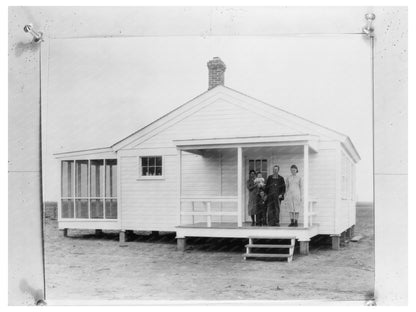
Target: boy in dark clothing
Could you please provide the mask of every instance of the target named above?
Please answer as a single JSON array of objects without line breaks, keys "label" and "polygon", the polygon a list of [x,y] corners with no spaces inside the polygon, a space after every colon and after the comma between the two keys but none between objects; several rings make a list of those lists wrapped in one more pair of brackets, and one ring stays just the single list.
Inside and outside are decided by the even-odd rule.
[{"label": "boy in dark clothing", "polygon": [[261,226],[266,225],[266,221],[267,203],[267,196],[263,188],[262,187],[259,191],[259,192],[256,199],[257,207],[257,217],[256,215],[257,226]]}]

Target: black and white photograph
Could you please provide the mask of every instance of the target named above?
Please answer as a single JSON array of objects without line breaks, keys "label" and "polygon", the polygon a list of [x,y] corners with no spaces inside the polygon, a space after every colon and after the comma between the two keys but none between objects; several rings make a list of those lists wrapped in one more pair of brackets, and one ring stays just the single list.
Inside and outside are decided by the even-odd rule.
[{"label": "black and white photograph", "polygon": [[90,6],[8,6],[8,305],[67,305],[218,304],[312,305],[408,305],[407,134],[407,7],[241,6]]}]

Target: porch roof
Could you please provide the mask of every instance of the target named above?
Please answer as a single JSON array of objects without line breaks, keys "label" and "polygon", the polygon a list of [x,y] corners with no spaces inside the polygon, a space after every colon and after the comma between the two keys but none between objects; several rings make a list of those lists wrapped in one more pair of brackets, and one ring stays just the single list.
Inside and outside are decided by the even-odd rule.
[{"label": "porch roof", "polygon": [[311,149],[316,152],[318,151],[318,145],[319,137],[317,136],[306,134],[300,135],[292,135],[270,136],[237,137],[212,138],[198,139],[193,139],[173,140],[174,144],[181,150],[206,149],[226,148],[235,147],[255,147],[278,146],[298,146],[308,144]]}]

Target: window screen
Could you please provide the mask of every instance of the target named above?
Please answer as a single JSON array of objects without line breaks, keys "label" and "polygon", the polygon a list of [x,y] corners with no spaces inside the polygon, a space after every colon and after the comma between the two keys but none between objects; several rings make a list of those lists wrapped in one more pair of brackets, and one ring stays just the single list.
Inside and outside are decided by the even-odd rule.
[{"label": "window screen", "polygon": [[62,161],[61,166],[61,218],[94,219],[117,219],[117,159],[95,159],[93,160],[80,160]]}]

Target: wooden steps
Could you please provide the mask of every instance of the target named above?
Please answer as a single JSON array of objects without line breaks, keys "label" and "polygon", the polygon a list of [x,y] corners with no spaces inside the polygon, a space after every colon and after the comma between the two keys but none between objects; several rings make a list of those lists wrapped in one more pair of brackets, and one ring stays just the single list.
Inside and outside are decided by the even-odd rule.
[{"label": "wooden steps", "polygon": [[246,249],[247,247],[260,248],[290,248],[295,246],[290,244],[288,245],[282,245],[264,244],[249,244],[245,245]]},{"label": "wooden steps", "polygon": [[246,254],[245,253],[244,258],[288,258],[288,254],[271,254],[255,253],[249,253],[251,254]]},{"label": "wooden steps", "polygon": [[[249,244],[245,245],[246,249],[246,253],[242,255],[245,261],[248,258],[277,258],[281,259],[282,258],[286,258],[289,263],[293,260],[293,256],[296,237],[272,237],[274,238],[266,237],[261,237],[255,236],[257,237],[249,237]],[[257,252],[253,252],[254,247],[256,249],[261,249],[265,250],[272,249],[287,249],[288,253],[273,253]],[[282,240],[286,240],[290,242],[285,243],[281,243]],[[268,243],[271,241],[280,241],[277,243]],[[267,240],[267,243],[263,242]]]}]

